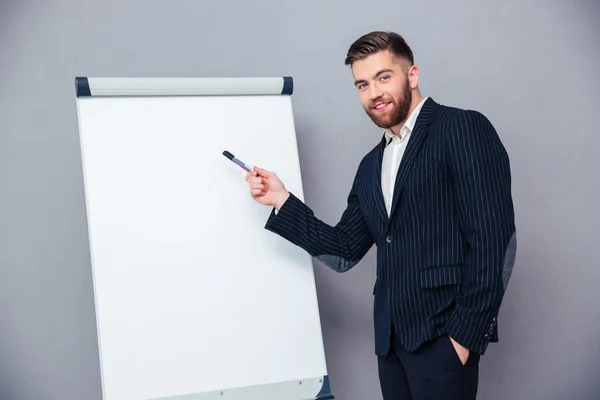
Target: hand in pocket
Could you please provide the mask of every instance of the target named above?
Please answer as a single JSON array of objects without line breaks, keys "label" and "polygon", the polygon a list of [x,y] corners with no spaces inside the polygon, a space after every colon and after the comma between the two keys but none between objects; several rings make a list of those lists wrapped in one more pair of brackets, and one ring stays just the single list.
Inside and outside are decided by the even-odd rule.
[{"label": "hand in pocket", "polygon": [[450,337],[451,342],[463,366],[465,365],[469,357],[470,352],[469,349],[468,349],[461,345],[452,338]]}]

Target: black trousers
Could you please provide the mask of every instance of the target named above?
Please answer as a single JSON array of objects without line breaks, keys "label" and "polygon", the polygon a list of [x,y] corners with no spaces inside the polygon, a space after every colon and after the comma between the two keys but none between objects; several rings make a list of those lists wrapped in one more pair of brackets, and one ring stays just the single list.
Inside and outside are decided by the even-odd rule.
[{"label": "black trousers", "polygon": [[444,335],[426,343],[414,352],[408,352],[400,345],[392,332],[392,345],[387,357],[378,356],[378,364],[380,383],[384,400],[475,400],[477,394],[479,370],[479,355],[471,352],[468,361],[463,365],[448,336]]}]

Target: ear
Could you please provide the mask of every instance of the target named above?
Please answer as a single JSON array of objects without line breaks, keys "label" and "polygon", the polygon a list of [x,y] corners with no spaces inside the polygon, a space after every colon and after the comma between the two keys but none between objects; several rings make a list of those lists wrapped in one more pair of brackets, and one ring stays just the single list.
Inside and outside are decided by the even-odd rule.
[{"label": "ear", "polygon": [[411,89],[416,89],[418,86],[419,71],[417,65],[413,65],[409,67],[407,75],[408,75],[408,79]]}]

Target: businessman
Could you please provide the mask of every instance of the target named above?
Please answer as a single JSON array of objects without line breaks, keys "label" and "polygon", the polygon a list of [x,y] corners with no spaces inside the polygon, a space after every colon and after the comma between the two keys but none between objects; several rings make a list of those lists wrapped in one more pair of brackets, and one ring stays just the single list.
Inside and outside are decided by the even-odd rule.
[{"label": "businessman", "polygon": [[498,341],[497,317],[515,259],[516,239],[509,158],[492,124],[481,112],[440,105],[430,97],[423,97],[418,86],[419,73],[410,48],[402,37],[396,33],[376,31],[362,36],[350,46],[345,62],[350,67],[359,99],[371,120],[384,131],[380,140],[360,162],[340,221],[333,227],[317,218],[309,207],[288,191],[274,172],[256,167],[246,175],[252,197],[259,203],[273,207],[265,228],[301,247],[338,273],[354,267],[374,244],[377,248],[377,273],[373,291],[375,344],[381,388],[384,400],[476,400],[480,356],[484,354],[489,343]]}]

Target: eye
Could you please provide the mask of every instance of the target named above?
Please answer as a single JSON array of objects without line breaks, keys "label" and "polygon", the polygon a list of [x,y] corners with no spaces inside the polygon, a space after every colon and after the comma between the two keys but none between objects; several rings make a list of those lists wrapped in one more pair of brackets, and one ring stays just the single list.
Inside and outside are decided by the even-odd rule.
[{"label": "eye", "polygon": [[364,88],[366,87],[366,83],[362,83],[357,86],[357,87],[359,90]]},{"label": "eye", "polygon": [[385,75],[380,78],[382,79],[380,80],[385,81],[389,79],[389,76],[387,75]]}]

